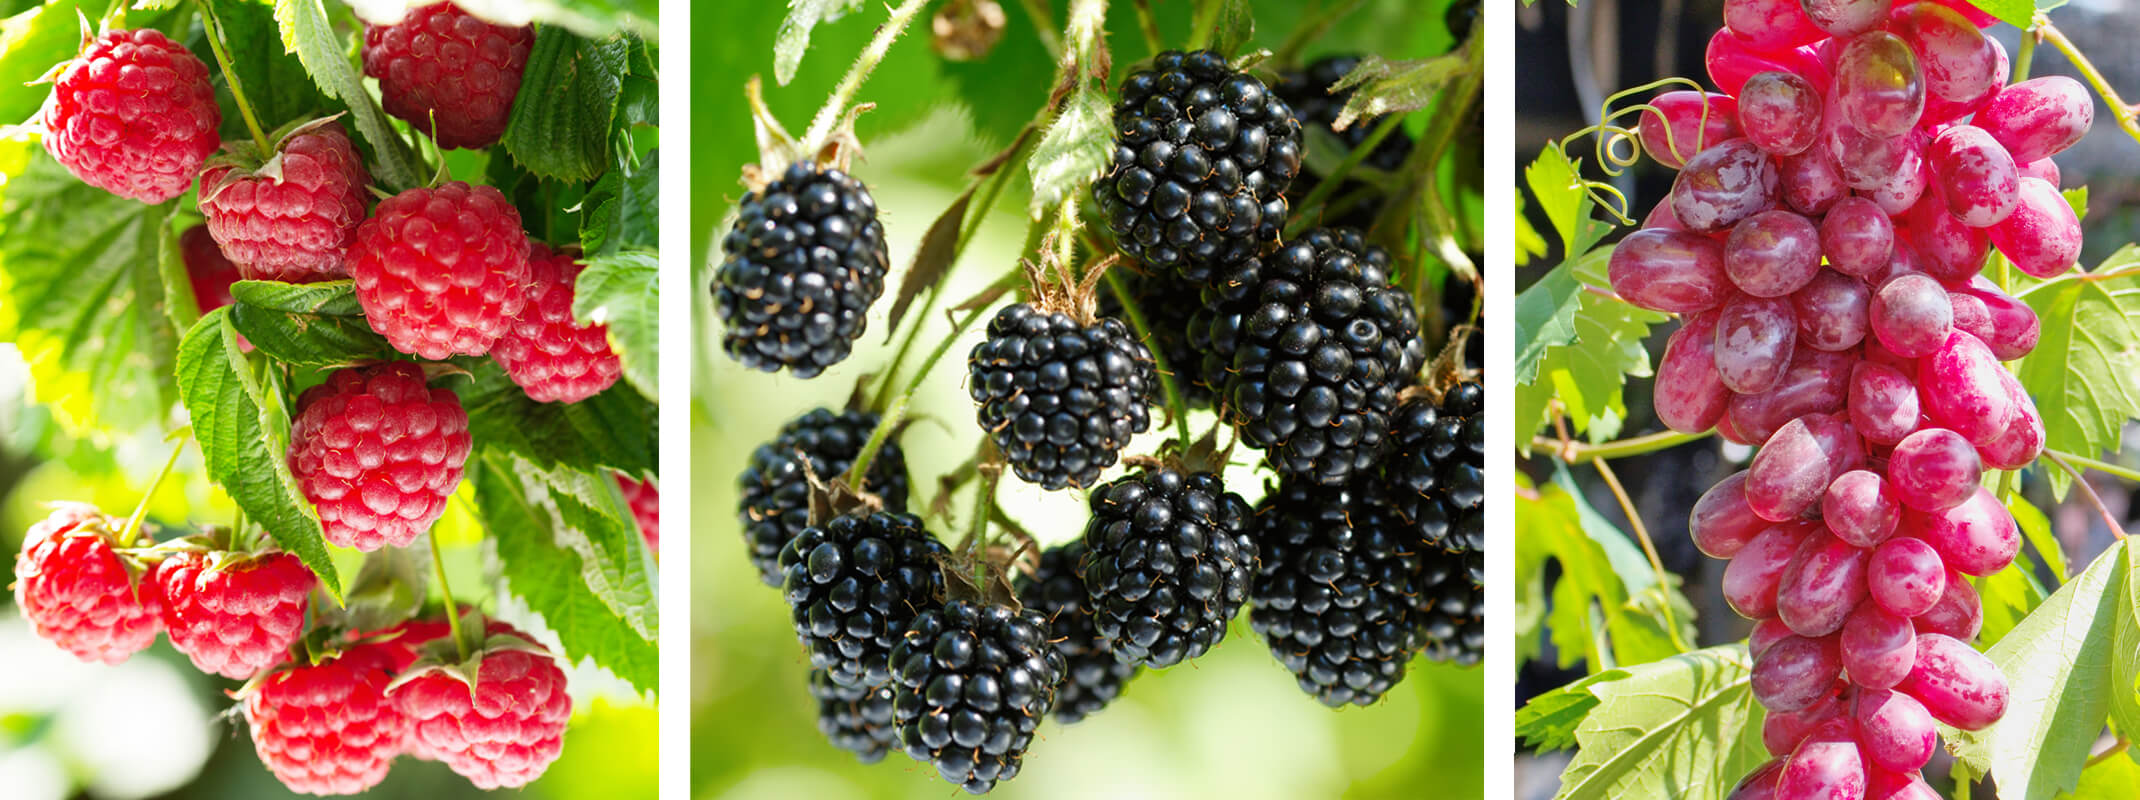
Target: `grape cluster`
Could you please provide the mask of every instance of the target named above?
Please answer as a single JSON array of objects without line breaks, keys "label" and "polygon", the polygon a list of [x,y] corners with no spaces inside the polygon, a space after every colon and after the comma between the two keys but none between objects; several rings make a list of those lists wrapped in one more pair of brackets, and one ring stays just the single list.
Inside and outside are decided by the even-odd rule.
[{"label": "grape cluster", "polygon": [[1613,252],[1608,273],[1615,293],[1638,306],[1685,317],[1658,366],[1654,404],[1665,425],[1759,447],[1748,468],[1711,487],[1691,512],[1691,536],[1703,553],[1727,560],[1721,590],[1735,610],[1754,621],[1752,691],[1767,710],[1762,739],[1776,760],[1750,775],[1732,797],[1860,797],[1873,785],[1907,796],[1930,796],[1918,773],[1936,748],[1936,723],[1978,730],[2002,716],[2009,692],[1999,669],[1970,645],[1983,616],[1966,576],[1997,573],[2015,558],[2020,540],[2014,519],[1979,480],[1986,469],[2020,469],[2043,450],[2044,418],[2003,362],[2033,349],[2039,325],[2031,309],[1979,274],[1992,246],[2023,272],[2047,279],[2069,269],[2080,253],[2081,227],[2059,190],[2052,156],[2082,138],[2093,114],[2082,86],[2061,76],[2010,84],[2006,53],[1979,29],[1992,21],[1960,4],[1927,1],[1893,8],[1889,0],[1726,0],[1725,23],[1707,49],[1709,76],[1724,93],[1671,92],[1654,99],[1635,133],[1647,154],[1680,172],[1668,197]]}]

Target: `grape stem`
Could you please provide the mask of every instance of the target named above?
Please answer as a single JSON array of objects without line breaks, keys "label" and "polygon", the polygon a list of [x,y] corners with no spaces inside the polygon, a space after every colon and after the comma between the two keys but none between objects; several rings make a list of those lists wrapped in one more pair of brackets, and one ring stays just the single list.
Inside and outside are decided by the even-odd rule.
[{"label": "grape stem", "polygon": [[2096,764],[2115,756],[2124,754],[2131,744],[2124,734],[2119,734],[2105,751],[2091,755],[2085,764],[2084,769],[2095,766]]},{"label": "grape stem", "polygon": [[1681,638],[1670,600],[1668,576],[1652,540],[1631,499],[1609,464],[1609,460],[1600,458],[1591,462],[1603,478],[1621,506],[1655,574],[1659,589],[1659,607],[1666,632],[1677,652],[1685,653],[1691,650]]},{"label": "grape stem", "polygon": [[2111,532],[2119,539],[2127,538],[2122,526],[2100,496],[2078,468],[2055,451],[2046,450],[2042,455],[2067,472],[2073,479],[2075,484],[2099,513]]},{"label": "grape stem", "polygon": [[928,0],[907,0],[891,12],[890,17],[863,51],[818,112],[802,142],[805,153],[814,153],[821,148],[862,84],[883,59],[894,42],[926,4]]},{"label": "grape stem", "polygon": [[1591,461],[1630,457],[1662,450],[1710,437],[1709,433],[1692,434],[1670,430],[1597,444],[1590,444],[1572,441],[1559,441],[1543,437],[1534,437],[1532,444],[1533,450],[1542,451],[1570,465],[1580,465]]},{"label": "grape stem", "polygon": [[2063,451],[2047,450],[2043,453],[2047,456],[2055,456],[2077,466],[2106,473],[2130,482],[2140,483],[2140,470],[2136,470],[2119,465]]},{"label": "grape stem", "polygon": [[2100,95],[2116,119],[2120,128],[2136,141],[2140,141],[2140,116],[2131,104],[2123,100],[2107,79],[2064,33],[2046,18],[2039,16],[2034,27],[2036,37],[2051,45],[2064,55]]}]

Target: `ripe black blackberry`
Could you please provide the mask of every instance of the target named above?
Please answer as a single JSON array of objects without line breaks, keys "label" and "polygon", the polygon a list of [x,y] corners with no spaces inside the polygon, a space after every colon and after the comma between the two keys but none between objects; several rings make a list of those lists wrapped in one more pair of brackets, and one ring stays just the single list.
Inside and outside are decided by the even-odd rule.
[{"label": "ripe black blackberry", "polygon": [[1019,575],[1015,584],[1017,596],[1027,609],[1037,613],[1047,622],[1049,643],[1063,657],[1066,668],[1053,711],[1056,720],[1069,725],[1102,710],[1117,697],[1142,668],[1118,660],[1109,644],[1100,638],[1091,614],[1086,609],[1086,588],[1077,570],[1086,548],[1082,539],[1042,551],[1035,575]]},{"label": "ripe black blackberry", "polygon": [[914,515],[895,512],[878,512],[860,516],[839,516],[823,524],[806,528],[782,551],[779,562],[785,574],[785,592],[799,640],[809,649],[812,668],[824,670],[832,683],[849,688],[879,687],[891,679],[886,658],[916,615],[941,606],[944,588],[939,559],[948,553]]},{"label": "ripe black blackberry", "polygon": [[891,693],[888,687],[847,688],[834,683],[824,670],[812,670],[809,681],[811,694],[818,702],[818,729],[836,747],[854,754],[862,764],[872,764],[882,760],[897,742],[897,730],[894,724]]},{"label": "ripe black blackberry", "polygon": [[1419,633],[1424,657],[1467,667],[1477,665],[1483,657],[1484,635],[1483,625],[1484,607],[1483,592],[1475,576],[1478,566],[1477,553],[1452,554],[1430,550],[1419,554],[1421,565],[1415,576],[1417,593],[1413,599],[1414,624]]},{"label": "ripe black blackberry", "polygon": [[1048,628],[1038,613],[956,599],[918,616],[891,654],[894,677],[894,716],[905,752],[915,760],[934,765],[944,779],[976,795],[1016,776],[1034,731],[1053,706],[1066,669],[1062,654],[1048,644]]},{"label": "ripe black blackberry", "polygon": [[[1392,426],[1393,451],[1384,468],[1397,495],[1398,512],[1415,523],[1423,540],[1430,547],[1451,553],[1477,552],[1484,548],[1483,512],[1484,390],[1477,382],[1460,382],[1447,389],[1439,406],[1422,394],[1406,402],[1394,415]],[[1470,576],[1475,583],[1481,576]]]},{"label": "ripe black blackberry", "polygon": [[791,164],[779,178],[744,197],[736,223],[722,241],[723,259],[711,291],[724,328],[723,349],[746,367],[768,372],[788,369],[797,377],[810,378],[846,358],[866,325],[866,310],[881,296],[890,261],[876,203],[863,183],[842,170],[802,161]]},{"label": "ripe black blackberry", "polygon": [[[848,471],[880,420],[878,414],[862,411],[835,412],[819,407],[786,424],[773,440],[756,448],[738,479],[741,499],[738,514],[752,564],[767,585],[780,588],[785,578],[779,563],[780,551],[808,525],[810,487],[803,463],[825,483]],[[908,499],[908,477],[902,449],[888,438],[872,461],[861,490],[877,495],[888,511],[905,511]]]},{"label": "ripe black blackberry", "polygon": [[[1177,391],[1188,408],[1210,408],[1215,399],[1210,382],[1199,373],[1203,356],[1190,345],[1190,324],[1200,305],[1201,285],[1173,275],[1125,270],[1120,275],[1122,288],[1136,304],[1150,333],[1144,342],[1150,350],[1163,357]],[[1097,294],[1097,315],[1103,318],[1115,318],[1129,324],[1122,301],[1112,289],[1103,287]]]},{"label": "ripe black blackberry", "polygon": [[968,363],[970,394],[979,407],[977,418],[1019,478],[1050,490],[1091,485],[1103,469],[1114,464],[1131,437],[1148,429],[1158,378],[1149,352],[1118,319],[1091,319],[1088,305],[1083,322],[1062,311],[1046,311],[1029,303],[1004,307],[990,322],[987,338],[973,348]]},{"label": "ripe black blackberry", "polygon": [[1203,278],[1211,264],[1252,252],[1259,243],[1275,239],[1288,211],[1284,194],[1300,169],[1301,129],[1288,105],[1258,79],[1229,68],[1223,56],[1209,50],[1186,53],[1168,50],[1155,57],[1151,67],[1126,77],[1115,109],[1116,139],[1111,165],[1093,186],[1093,196],[1124,252],[1162,270],[1176,270],[1193,280]]},{"label": "ripe black blackberry", "polygon": [[1256,545],[1247,532],[1248,505],[1237,495],[1227,491],[1216,474],[1163,468],[1139,471],[1096,488],[1089,497],[1091,514],[1084,535],[1087,551],[1080,562],[1089,604],[1099,633],[1123,662],[1164,668],[1201,655],[1224,638],[1228,624],[1245,601],[1256,562]]},{"label": "ripe black blackberry", "polygon": [[1389,429],[1400,389],[1410,384],[1424,361],[1424,345],[1418,334],[1416,313],[1408,293],[1390,285],[1389,256],[1381,248],[1367,246],[1357,230],[1315,229],[1263,256],[1234,262],[1205,290],[1205,310],[1199,312],[1192,343],[1205,351],[1203,375],[1225,375],[1219,394],[1222,417],[1237,427],[1245,443],[1264,449],[1267,462],[1280,473],[1334,486],[1372,468],[1387,451]]},{"label": "ripe black blackberry", "polygon": [[1332,489],[1285,480],[1256,507],[1257,539],[1263,550],[1262,568],[1251,593],[1250,627],[1264,638],[1275,657],[1295,675],[1302,689],[1331,707],[1372,704],[1403,678],[1408,660],[1419,650],[1422,641],[1415,608],[1421,564],[1417,547],[1402,521],[1370,481]]}]

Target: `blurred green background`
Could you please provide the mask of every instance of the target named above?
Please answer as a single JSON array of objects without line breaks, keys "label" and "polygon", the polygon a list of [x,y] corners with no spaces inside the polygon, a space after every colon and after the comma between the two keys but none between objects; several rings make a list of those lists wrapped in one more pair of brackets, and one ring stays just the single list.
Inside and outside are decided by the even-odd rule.
[{"label": "blurred green background", "polygon": [[[816,704],[804,688],[808,665],[778,591],[760,584],[741,547],[735,480],[755,447],[813,406],[841,407],[861,374],[886,366],[892,349],[881,303],[852,358],[809,382],[742,369],[720,352],[707,291],[713,251],[733,205],[744,193],[738,170],[758,158],[742,87],[750,75],[763,75],[768,106],[797,135],[886,16],[883,3],[817,28],[793,83],[774,84],[772,43],[786,9],[779,3],[746,3],[693,15],[693,208],[697,311],[693,421],[692,784],[695,798],[945,798],[960,792],[899,753],[868,767],[826,743],[815,727]],[[1075,726],[1044,723],[1019,776],[990,795],[1013,798],[1097,797],[1362,798],[1482,795],[1482,674],[1415,659],[1408,678],[1377,706],[1330,711],[1305,694],[1247,627],[1245,614],[1217,650],[1189,664],[1138,676],[1115,705]],[[864,154],[852,169],[873,191],[887,229],[894,275],[885,297],[891,298],[923,232],[964,187],[966,170],[1004,146],[1043,103],[1054,68],[1020,2],[1004,2],[1008,20],[1001,44],[979,62],[950,64],[931,51],[926,16],[898,42],[856,99],[877,104],[858,124]],[[980,335],[970,330],[923,383],[902,441],[919,507],[934,497],[937,478],[965,460],[979,438],[964,381],[964,356]],[[1303,57],[1371,51],[1393,59],[1429,57],[1449,49],[1440,1],[1373,0],[1307,47]],[[945,306],[962,301],[1018,263],[1030,179],[1020,171],[947,282]],[[1047,546],[1080,536],[1086,515],[1081,492],[1049,492],[1006,478],[999,495],[1011,514]],[[1109,30],[1117,80],[1148,55],[1129,0],[1110,3]],[[1254,2],[1258,35],[1249,48],[1276,48],[1314,3]],[[1191,3],[1165,0],[1153,4],[1164,41],[1185,41]],[[1253,502],[1264,492],[1250,453],[1241,453],[1227,483]],[[952,327],[939,311],[929,314],[909,371]],[[950,505],[961,524],[973,502],[963,488]],[[1139,439],[1127,452],[1150,452],[1164,437],[1159,431]],[[1067,3],[1046,3],[1059,27]],[[1198,431],[1214,423],[1207,413],[1190,418]]]}]

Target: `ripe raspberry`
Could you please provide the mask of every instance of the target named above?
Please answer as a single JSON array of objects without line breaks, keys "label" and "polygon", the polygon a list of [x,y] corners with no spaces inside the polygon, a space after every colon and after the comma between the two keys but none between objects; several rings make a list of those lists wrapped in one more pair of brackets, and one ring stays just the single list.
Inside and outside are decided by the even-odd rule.
[{"label": "ripe raspberry", "polygon": [[357,227],[365,217],[370,176],[340,124],[329,122],[288,135],[280,144],[280,150],[267,164],[251,170],[220,162],[201,173],[199,206],[216,241],[248,279],[303,283],[346,278],[345,259]]},{"label": "ripe raspberry", "polygon": [[393,25],[366,25],[362,58],[365,74],[379,80],[384,111],[431,135],[442,149],[485,149],[498,141],[505,132],[535,37],[531,26],[509,27],[485,23],[448,1],[409,9],[401,22]]},{"label": "ripe raspberry", "polygon": [[[1190,324],[1199,306],[1200,285],[1176,276],[1125,271],[1121,275],[1121,286],[1132,299],[1143,317],[1150,336],[1142,340],[1149,350],[1166,358],[1165,366],[1185,405],[1190,408],[1210,408],[1215,402],[1211,381],[1200,373],[1203,354],[1191,344]],[[1119,319],[1127,326],[1130,322],[1120,298],[1109,287],[1098,291],[1097,312],[1099,317]]]},{"label": "ripe raspberry", "polygon": [[576,279],[584,267],[571,252],[552,252],[545,244],[531,241],[525,304],[490,351],[509,377],[537,402],[574,403],[604,391],[618,381],[622,362],[609,343],[606,324],[581,325],[572,314]]},{"label": "ripe raspberry", "polygon": [[1091,515],[1084,534],[1087,551],[1079,564],[1096,628],[1119,660],[1129,663],[1164,668],[1201,655],[1224,638],[1228,624],[1246,599],[1256,560],[1256,547],[1246,531],[1249,507],[1241,497],[1226,490],[1217,474],[1160,469],[1136,472],[1095,489],[1090,496]]},{"label": "ripe raspberry", "polygon": [[383,780],[412,729],[408,717],[386,697],[395,672],[394,657],[383,645],[357,645],[316,665],[299,663],[271,673],[244,697],[240,706],[252,731],[256,752],[263,764],[292,792],[322,795],[355,794],[371,788]]},{"label": "ripe raspberry", "polygon": [[[788,423],[772,441],[758,447],[738,479],[741,499],[738,514],[751,560],[765,584],[779,588],[785,580],[779,561],[781,550],[809,525],[809,487],[804,464],[824,483],[848,471],[880,421],[879,415],[859,410],[837,414],[819,407]],[[888,437],[871,463],[861,489],[879,497],[887,511],[901,512],[907,509],[909,485],[904,454],[897,442]]]},{"label": "ripe raspberry", "polygon": [[935,766],[943,779],[979,795],[1016,776],[1035,729],[1052,708],[1066,669],[1062,654],[1049,645],[1047,625],[1038,614],[960,600],[920,614],[891,653],[894,687],[894,716],[905,751],[913,759]]},{"label": "ripe raspberry", "polygon": [[379,203],[372,217],[359,224],[347,265],[368,322],[398,350],[435,361],[458,355],[484,356],[520,313],[527,298],[523,288],[529,281],[529,249],[519,213],[496,188],[451,182],[436,188],[414,188]]},{"label": "ripe raspberry", "polygon": [[1399,513],[1415,522],[1426,545],[1449,553],[1475,553],[1484,548],[1483,479],[1484,442],[1483,389],[1477,382],[1462,382],[1448,389],[1438,407],[1422,396],[1403,404],[1392,418],[1393,451],[1386,463],[1386,472],[1395,491]]},{"label": "ripe raspberry", "polygon": [[493,623],[491,642],[465,666],[419,665],[389,688],[388,697],[412,720],[411,751],[442,762],[481,789],[522,786],[538,778],[561,753],[561,739],[573,709],[564,674],[548,653],[522,635],[507,645],[496,632],[501,624]]},{"label": "ripe raspberry", "polygon": [[1149,351],[1119,320],[1104,318],[1083,323],[1060,311],[1044,311],[1031,304],[1013,304],[1002,309],[990,322],[987,339],[974,347],[968,361],[970,394],[979,407],[976,421],[989,434],[1019,478],[1050,490],[1094,484],[1101,470],[1114,464],[1133,435],[1149,429],[1149,407],[1157,390],[1157,377]]},{"label": "ripe raspberry", "polygon": [[201,671],[242,680],[287,659],[289,648],[303,635],[309,594],[318,579],[295,555],[279,551],[261,554],[186,551],[165,559],[152,574],[165,601],[162,615],[174,648],[187,655]]},{"label": "ripe raspberry", "polygon": [[182,254],[198,309],[203,314],[234,302],[230,285],[241,278],[239,268],[225,256],[205,224],[189,228],[181,236]]},{"label": "ripe raspberry", "polygon": [[880,762],[897,742],[897,731],[894,726],[891,690],[883,686],[855,689],[840,686],[832,682],[825,670],[812,670],[809,679],[810,692],[819,704],[818,729],[835,747],[853,753],[862,764]]},{"label": "ripe raspberry", "polygon": [[1426,358],[1410,296],[1390,284],[1389,257],[1381,248],[1367,246],[1357,231],[1316,229],[1262,257],[1233,262],[1205,292],[1206,309],[1197,318],[1208,334],[1204,375],[1226,375],[1220,394],[1223,415],[1251,446],[1265,449],[1267,462],[1279,472],[1333,486],[1373,467],[1387,451],[1391,411]]},{"label": "ripe raspberry", "polygon": [[122,520],[106,517],[92,505],[73,503],[53,503],[51,515],[29,528],[14,567],[16,602],[35,633],[84,661],[116,664],[152,644],[163,626],[160,614],[163,603],[153,580],[137,580],[134,568],[113,549],[152,544],[144,533],[131,542],[118,542],[115,537],[125,527]]},{"label": "ripe raspberry", "polygon": [[798,637],[809,650],[812,668],[826,671],[831,682],[849,688],[880,686],[889,680],[886,657],[917,613],[940,606],[944,587],[938,560],[948,552],[923,526],[919,517],[898,512],[878,512],[862,516],[839,516],[822,525],[807,528],[782,550],[779,561],[785,575],[785,593]]},{"label": "ripe raspberry", "polygon": [[1143,668],[1118,659],[1106,640],[1101,637],[1090,612],[1086,610],[1086,588],[1077,566],[1086,553],[1086,542],[1081,539],[1041,552],[1037,571],[1031,576],[1019,575],[1014,588],[1022,604],[1046,620],[1049,644],[1063,657],[1066,667],[1053,711],[1057,721],[1070,725],[1104,709]]},{"label": "ripe raspberry", "polygon": [[659,550],[659,502],[657,485],[652,481],[641,482],[618,472],[614,477],[633,515],[636,524],[650,550]]},{"label": "ripe raspberry", "polygon": [[444,511],[446,501],[459,484],[471,445],[466,414],[453,391],[427,387],[421,368],[410,362],[396,362],[341,370],[300,396],[292,423],[288,463],[303,492],[319,513],[327,541],[369,552],[384,546],[403,547],[429,528]]},{"label": "ripe raspberry", "polygon": [[95,39],[60,75],[40,115],[45,149],[77,178],[117,195],[152,204],[169,200],[187,191],[206,159],[221,146],[218,130],[221,120],[206,64],[158,30],[112,30]]},{"label": "ripe raspberry", "polygon": [[1372,704],[1403,678],[1407,662],[1420,647],[1420,634],[1413,611],[1421,565],[1402,522],[1370,483],[1330,489],[1285,480],[1256,507],[1257,539],[1264,552],[1261,571],[1251,592],[1251,628],[1264,638],[1275,657],[1296,675],[1300,688],[1331,707]]},{"label": "ripe raspberry", "polygon": [[866,328],[868,308],[881,296],[889,263],[883,228],[873,196],[859,180],[839,169],[801,161],[790,165],[779,179],[744,197],[736,223],[722,241],[723,260],[711,290],[724,328],[723,349],[745,367],[770,373],[787,367],[797,378],[810,378],[845,359]]},{"label": "ripe raspberry", "polygon": [[1192,280],[1204,280],[1211,265],[1250,254],[1258,244],[1275,239],[1288,211],[1284,193],[1301,166],[1301,129],[1290,108],[1255,77],[1229,69],[1224,58],[1214,51],[1164,52],[1155,57],[1152,67],[1125,78],[1114,112],[1117,136],[1111,166],[1093,185],[1093,196],[1124,252],[1160,269],[1177,271]]}]

